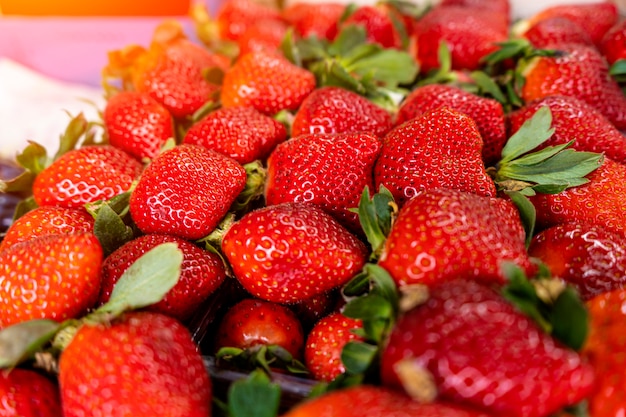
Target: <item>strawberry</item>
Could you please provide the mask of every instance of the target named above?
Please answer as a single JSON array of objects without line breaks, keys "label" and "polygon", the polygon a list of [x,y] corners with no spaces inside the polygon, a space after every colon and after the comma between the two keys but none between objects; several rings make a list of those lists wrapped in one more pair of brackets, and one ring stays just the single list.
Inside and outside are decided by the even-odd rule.
[{"label": "strawberry", "polygon": [[423,191],[410,200],[401,208],[384,245],[378,264],[388,271],[399,286],[417,283],[431,285],[454,279],[474,279],[489,283],[504,284],[504,279],[500,266],[503,261],[514,262],[529,273],[533,270],[525,248],[523,227],[517,209],[509,200],[492,197],[486,197],[456,190],[439,188]]},{"label": "strawberry", "polygon": [[550,108],[552,115],[552,125],[554,132],[550,139],[543,143],[538,149],[567,143],[573,140],[572,148],[578,150],[602,153],[612,160],[619,162],[626,162],[626,139],[618,129],[597,110],[583,101],[571,96],[548,96],[528,103],[521,108],[508,114],[509,127],[511,134],[517,132],[523,123],[534,114],[541,107],[546,106]]},{"label": "strawberry", "polygon": [[203,301],[221,285],[225,278],[225,272],[223,264],[219,256],[203,249],[181,238],[165,235],[143,235],[123,245],[107,257],[102,266],[102,283],[98,303],[103,304],[108,301],[114,286],[125,271],[143,254],[161,243],[174,242],[183,253],[184,258],[181,267],[181,275],[176,285],[166,295],[161,301],[148,307],[152,311],[156,311],[173,317],[182,321],[188,320],[199,307]]},{"label": "strawberry", "polygon": [[509,0],[441,0],[438,4],[442,6],[461,6],[467,8],[470,13],[476,10],[485,10],[497,13],[501,15],[507,25],[508,25],[510,21],[511,5]]},{"label": "strawberry", "polygon": [[224,0],[220,5],[215,16],[215,20],[218,30],[218,36],[222,39],[237,41],[248,28],[260,21],[281,20],[280,12],[276,9],[252,0]]},{"label": "strawberry", "polygon": [[131,415],[137,417],[160,415],[194,417],[207,417],[211,415],[211,402],[212,398],[211,383],[201,356],[191,338],[189,331],[175,319],[157,313],[138,312],[127,314],[109,324],[86,324],[80,327],[72,340],[62,353],[59,362],[59,379],[64,417],[90,415],[110,415],[115,410],[116,415]]},{"label": "strawberry", "polygon": [[397,204],[401,206],[422,190],[444,187],[471,192],[484,196],[496,196],[495,184],[486,171],[481,157],[483,141],[476,123],[469,116],[447,107],[440,107],[424,113],[394,128],[383,139],[383,147],[375,166],[374,174],[376,189],[383,185],[391,191]]},{"label": "strawberry", "polygon": [[580,25],[564,17],[554,17],[541,20],[524,30],[521,36],[529,40],[532,45],[536,48],[545,48],[554,43],[578,43],[590,46],[594,46],[590,36]]},{"label": "strawberry", "polygon": [[128,190],[133,182],[140,174],[143,168],[140,162],[122,150],[109,145],[96,146],[92,145],[69,151],[61,156],[37,175],[32,188],[34,200],[39,206],[52,205],[69,208],[78,208],[87,203],[103,200],[107,200]]},{"label": "strawberry", "polygon": [[238,49],[240,55],[264,49],[273,50],[277,50],[280,46],[287,32],[288,27],[286,23],[280,20],[269,19],[271,20],[259,20],[249,26],[239,37],[237,41]]},{"label": "strawberry", "polygon": [[402,102],[398,110],[395,123],[398,125],[419,116],[428,111],[434,110],[438,107],[445,106],[469,116],[475,121],[483,140],[482,157],[486,166],[493,164],[500,158],[501,151],[507,138],[504,111],[502,105],[496,100],[475,95],[455,86],[447,84],[431,84],[415,88]]},{"label": "strawberry", "polygon": [[9,371],[0,373],[0,415],[9,417],[13,416],[26,417],[58,417],[62,415],[59,392],[55,383],[47,377],[37,372],[27,369],[16,368]]},{"label": "strawberry", "polygon": [[274,119],[263,114],[251,107],[236,107],[232,108],[222,108],[212,112],[192,126],[187,132],[182,143],[196,144],[216,151],[230,157],[241,164],[251,163],[255,160],[265,160],[275,146],[287,139],[287,132],[284,126]]},{"label": "strawberry", "polygon": [[298,359],[302,357],[304,342],[304,336],[302,326],[295,314],[286,306],[262,300],[247,298],[230,307],[220,322],[216,335],[215,344],[216,351],[224,347],[234,347],[242,349],[252,349],[261,345],[268,346],[273,345],[281,347],[291,354],[293,358]]},{"label": "strawberry", "polygon": [[516,309],[489,286],[461,278],[430,287],[427,303],[410,310],[400,317],[390,336],[381,358],[381,376],[383,384],[413,392],[418,378],[432,378],[437,388],[437,398],[483,409],[496,415],[538,417],[550,415],[564,406],[574,404],[589,396],[594,386],[594,369],[583,360],[577,352],[561,345],[528,317]]},{"label": "strawberry", "polygon": [[296,110],[308,94],[312,92],[316,85],[315,76],[310,72],[293,64],[277,52],[271,51],[257,51],[240,56],[237,60],[225,73],[221,91],[221,102],[224,107],[250,106],[267,115],[273,115],[282,110]]},{"label": "strawberry", "polygon": [[103,120],[110,144],[125,151],[139,159],[146,158],[153,159],[159,152],[161,147],[167,139],[174,137],[172,116],[166,108],[146,93],[123,91],[108,99],[103,114]]},{"label": "strawberry", "polygon": [[319,320],[337,310],[343,300],[339,295],[338,291],[331,290],[298,302],[287,305],[297,316],[302,324],[305,333],[308,333],[311,329]]},{"label": "strawberry", "polygon": [[609,231],[598,225],[587,225],[575,223],[569,223],[561,225],[554,226],[542,231],[533,237],[529,250],[529,255],[539,259],[547,265],[553,275],[575,285],[583,299],[589,299],[596,295],[625,286],[626,282],[626,267],[620,260],[626,256],[626,239],[623,235]]},{"label": "strawberry", "polygon": [[0,253],[0,328],[23,321],[38,318],[47,318],[59,321],[80,316],[95,304],[100,286],[101,267],[103,255],[101,245],[92,233],[77,233],[40,236],[27,241],[14,244]]},{"label": "strawberry", "polygon": [[361,321],[347,317],[337,311],[319,320],[314,326],[307,336],[304,353],[305,364],[315,379],[329,382],[345,371],[345,368],[341,360],[341,354],[343,347],[350,341],[363,339],[352,331],[362,327]]},{"label": "strawberry", "polygon": [[39,236],[53,234],[74,234],[82,232],[93,232],[94,226],[94,218],[81,208],[67,208],[52,206],[42,206],[33,209],[22,216],[12,223],[3,239],[0,243],[0,252],[17,243],[32,239]]},{"label": "strawberry", "polygon": [[378,44],[384,48],[393,48],[400,49],[406,41],[402,37],[406,38],[406,28],[398,28],[402,23],[400,15],[392,8],[388,7],[383,4],[377,5],[362,5],[358,7],[340,24],[340,28],[349,25],[356,25],[364,27],[367,35],[367,42]]},{"label": "strawberry", "polygon": [[204,237],[212,231],[229,210],[231,205],[246,185],[246,170],[233,159],[198,145],[183,144],[160,154],[144,171],[131,195],[129,208],[133,220],[143,233],[160,233],[169,234],[192,240]]},{"label": "strawberry", "polygon": [[338,30],[338,23],[346,9],[346,5],[338,2],[306,2],[296,1],[290,3],[282,10],[281,15],[284,20],[292,27],[296,35],[302,38],[307,38],[311,36],[315,36],[320,39],[332,40],[336,37]]},{"label": "strawberry", "polygon": [[284,203],[258,209],[246,214],[227,231],[222,242],[222,251],[231,265],[234,275],[246,290],[256,297],[270,301],[282,303],[289,302],[298,302],[342,285],[361,269],[366,260],[367,252],[365,245],[329,215],[316,206],[303,203]]},{"label": "strawberry", "polygon": [[326,86],[314,90],[302,103],[294,117],[291,128],[291,136],[295,137],[304,134],[327,133],[364,132],[379,137],[383,136],[392,128],[392,117],[390,113],[359,94],[340,87]]},{"label": "strawberry", "polygon": [[621,20],[613,25],[604,35],[599,45],[599,49],[607,60],[610,65],[621,59],[626,59],[626,20]]}]

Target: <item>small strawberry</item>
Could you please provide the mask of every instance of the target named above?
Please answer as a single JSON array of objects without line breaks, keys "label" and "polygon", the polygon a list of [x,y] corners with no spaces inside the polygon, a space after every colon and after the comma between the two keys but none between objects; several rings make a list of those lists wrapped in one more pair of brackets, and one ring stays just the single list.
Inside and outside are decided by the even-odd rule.
[{"label": "small strawberry", "polygon": [[59,392],[56,384],[49,378],[35,371],[27,369],[16,368],[9,371],[0,372],[0,415],[10,417],[58,417],[62,415]]},{"label": "small strawberry", "polygon": [[286,23],[280,20],[268,19],[270,20],[261,20],[257,21],[248,27],[239,37],[237,41],[239,55],[243,55],[247,53],[265,49],[273,51],[277,50],[280,46],[287,32],[288,27]]},{"label": "small strawberry", "polygon": [[217,33],[220,38],[233,41],[237,41],[248,28],[260,21],[267,21],[272,20],[281,21],[280,11],[267,5],[251,0],[224,0],[220,5],[215,15],[215,22],[218,28]]},{"label": "small strawberry", "polygon": [[304,100],[296,113],[292,122],[291,131],[292,138],[304,134],[358,132],[369,133],[378,137],[384,136],[392,127],[392,117],[390,113],[359,94],[340,87],[326,86],[315,90]]},{"label": "small strawberry", "polygon": [[345,371],[345,368],[341,360],[341,353],[344,347],[349,341],[362,340],[362,338],[352,331],[362,327],[361,321],[347,317],[337,311],[319,320],[314,326],[307,336],[304,353],[305,364],[315,379],[329,382]]},{"label": "small strawberry", "polygon": [[310,72],[293,64],[277,52],[273,51],[257,51],[240,56],[237,60],[225,73],[221,91],[221,102],[224,107],[250,106],[267,115],[273,115],[282,110],[296,110],[302,102],[314,89],[316,85],[315,76]]},{"label": "small strawberry", "polygon": [[38,318],[47,318],[59,321],[80,316],[95,304],[101,281],[102,248],[95,236],[91,233],[42,235],[27,241],[15,244],[0,253],[0,328],[23,321]]},{"label": "small strawberry", "polygon": [[611,66],[618,60],[626,59],[626,20],[622,19],[610,28],[603,37],[599,46],[600,50]]},{"label": "small strawberry", "polygon": [[65,153],[37,175],[33,185],[33,197],[39,206],[52,205],[69,208],[78,208],[85,204],[99,200],[107,200],[128,190],[133,182],[140,174],[143,168],[142,164],[124,151],[109,145],[100,146],[85,146]]},{"label": "small strawberry", "polygon": [[166,108],[146,93],[123,91],[108,98],[103,115],[103,120],[110,144],[125,151],[139,159],[146,158],[152,159],[158,154],[162,145],[169,139],[174,137],[172,116]]},{"label": "small strawberry", "polygon": [[423,190],[444,187],[475,193],[484,196],[496,196],[495,183],[487,173],[481,156],[483,141],[477,126],[473,119],[464,114],[446,107],[439,107],[424,113],[394,128],[383,139],[383,146],[374,170],[376,190],[382,185],[391,191],[397,204],[400,206]]},{"label": "small strawberry", "polygon": [[229,262],[236,278],[252,295],[265,300],[282,303],[289,302],[298,302],[342,285],[361,269],[366,260],[367,252],[365,245],[329,215],[315,205],[300,203],[284,203],[279,205],[269,206],[247,213],[226,232],[222,242],[222,251]]},{"label": "small strawberry", "polygon": [[311,36],[315,36],[320,39],[332,40],[337,36],[338,30],[338,23],[346,9],[346,5],[339,2],[317,2],[295,1],[288,4],[281,12],[282,17],[294,30],[295,34],[302,38],[307,38]]},{"label": "small strawberry", "polygon": [[212,112],[204,118],[192,125],[183,139],[183,143],[200,145],[230,157],[241,164],[245,164],[258,160],[264,161],[274,148],[280,143],[285,141],[287,137],[287,132],[284,126],[273,118],[269,117],[250,107],[235,107],[231,108],[222,108]]},{"label": "small strawberry", "polygon": [[40,206],[28,212],[16,220],[9,228],[0,244],[0,252],[17,243],[32,239],[39,236],[53,234],[74,234],[82,232],[93,232],[94,226],[94,218],[81,208],[66,208],[54,206]]},{"label": "small strawberry", "polygon": [[531,26],[520,35],[527,39],[536,48],[545,48],[554,43],[578,43],[590,46],[595,46],[589,35],[581,26],[569,19],[562,17],[554,17],[541,20]]},{"label": "small strawberry", "polygon": [[420,379],[431,379],[437,387],[437,398],[479,408],[497,415],[528,417],[538,417],[550,415],[564,406],[574,404],[584,399],[592,392],[595,383],[593,368],[583,360],[577,352],[562,345],[490,287],[463,278],[431,287],[427,302],[410,310],[400,317],[393,330],[381,357],[381,375],[384,385],[403,388],[408,392],[418,396],[416,385]]},{"label": "small strawberry", "polygon": [[209,234],[229,210],[231,205],[246,185],[246,170],[233,159],[198,145],[184,144],[164,152],[154,159],[141,175],[131,195],[129,208],[132,218],[143,233],[165,233],[188,239],[199,239]]},{"label": "small strawberry", "polygon": [[89,415],[130,415],[137,417],[164,415],[175,417],[209,417],[211,413],[212,386],[201,356],[191,338],[189,331],[175,319],[156,313],[136,312],[127,314],[109,324],[86,324],[81,326],[59,359],[59,379],[64,417],[75,417]]}]

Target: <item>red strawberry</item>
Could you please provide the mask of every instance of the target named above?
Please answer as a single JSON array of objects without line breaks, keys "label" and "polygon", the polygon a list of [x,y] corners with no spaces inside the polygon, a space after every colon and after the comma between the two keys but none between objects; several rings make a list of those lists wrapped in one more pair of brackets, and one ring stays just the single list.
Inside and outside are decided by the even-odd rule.
[{"label": "red strawberry", "polygon": [[350,25],[355,25],[363,27],[366,32],[368,42],[377,44],[385,48],[393,48],[400,49],[403,45],[403,39],[402,34],[396,26],[402,24],[401,16],[392,8],[381,5],[362,5],[358,7],[341,23],[340,27],[344,27]]},{"label": "red strawberry", "polygon": [[296,303],[289,304],[288,306],[296,314],[303,326],[305,333],[307,333],[319,320],[337,310],[343,300],[339,295],[338,291],[331,290],[306,299]]},{"label": "red strawberry", "polygon": [[552,116],[552,126],[555,130],[551,138],[542,144],[538,149],[567,143],[573,139],[572,148],[581,151],[601,153],[618,162],[626,162],[626,139],[619,130],[597,110],[584,102],[574,97],[562,96],[549,96],[544,98],[535,100],[508,115],[511,135],[517,132],[524,122],[534,115],[539,108],[546,106],[550,108]]},{"label": "red strawberry", "polygon": [[167,139],[174,137],[172,116],[166,108],[146,93],[123,91],[109,98],[103,113],[103,119],[110,144],[121,149],[138,158],[154,158],[159,152],[161,147]]},{"label": "red strawberry", "polygon": [[626,258],[626,239],[623,235],[609,231],[598,225],[586,225],[574,223],[568,223],[549,228],[539,233],[533,237],[529,250],[529,255],[538,258],[546,264],[553,275],[575,285],[583,299],[589,299],[596,295],[622,287],[626,285],[626,265],[620,261]]},{"label": "red strawberry", "polygon": [[150,306],[149,310],[163,313],[183,321],[189,319],[205,299],[221,285],[225,278],[225,272],[223,264],[219,256],[213,253],[206,251],[186,240],[172,236],[164,235],[143,235],[125,244],[116,250],[105,259],[102,268],[102,284],[98,303],[103,304],[108,301],[114,286],[125,271],[141,256],[151,249],[164,242],[174,242],[183,253],[183,261],[181,267],[181,275],[178,282],[165,296],[161,301]]},{"label": "red strawberry", "polygon": [[28,212],[16,220],[9,228],[0,244],[0,252],[17,243],[32,239],[39,236],[53,234],[73,234],[83,232],[92,232],[94,225],[94,218],[85,210],[81,208],[65,208],[53,206],[40,206]]},{"label": "red strawberry", "polygon": [[0,253],[0,328],[24,321],[37,318],[47,318],[59,321],[80,316],[95,304],[100,286],[101,267],[103,254],[100,244],[92,233],[78,233],[41,236],[13,245]]},{"label": "red strawberry", "polygon": [[441,0],[438,4],[441,6],[461,6],[467,8],[469,13],[475,10],[485,10],[493,12],[496,12],[501,15],[507,25],[509,24],[511,6],[509,0]]},{"label": "red strawberry", "polygon": [[279,20],[270,19],[268,20],[259,20],[249,26],[239,37],[237,41],[239,49],[239,54],[243,55],[247,53],[265,49],[272,50],[277,50],[280,46],[287,32],[288,27],[286,23]]},{"label": "red strawberry", "polygon": [[304,342],[304,336],[302,326],[295,314],[286,306],[262,300],[248,298],[237,303],[228,310],[220,323],[216,334],[215,345],[216,351],[223,347],[234,347],[242,349],[248,349],[264,345],[277,345],[284,349],[297,359],[302,357]]},{"label": "red strawberry", "polygon": [[573,96],[585,102],[598,110],[620,130],[626,128],[626,99],[619,86],[609,73],[609,68],[607,62],[596,48],[580,44],[566,43],[557,43],[547,46],[560,52],[555,56],[536,57],[523,71],[525,81],[521,91],[521,97],[527,102],[553,95]]},{"label": "red strawberry", "polygon": [[422,403],[415,401],[400,393],[383,387],[370,385],[359,385],[329,392],[298,404],[281,417],[360,417],[366,415],[374,415],[390,417],[490,417],[485,413],[457,405],[438,402],[430,403]]},{"label": "red strawberry", "polygon": [[226,72],[224,76],[221,93],[221,102],[224,107],[248,106],[253,107],[264,114],[273,115],[282,110],[296,110],[308,94],[312,92],[316,85],[315,76],[310,72],[293,64],[277,52],[271,51],[257,51],[240,56],[237,60]]},{"label": "red strawberry", "polygon": [[602,53],[611,65],[621,59],[626,59],[626,20],[621,20],[611,27],[605,34],[601,41],[599,47]]},{"label": "red strawberry", "polygon": [[501,262],[506,261],[514,262],[530,273],[533,269],[527,254],[524,242],[525,234],[517,209],[509,200],[478,195],[450,189],[434,189],[419,193],[402,207],[385,243],[380,259],[379,264],[388,271],[399,286],[410,284],[423,284],[430,285],[454,279],[474,279],[490,283],[504,283],[504,278],[500,269]]},{"label": "red strawberry", "polygon": [[282,14],[283,19],[293,28],[295,33],[302,38],[306,38],[311,36],[315,36],[320,39],[333,40],[337,34],[339,20],[344,13],[346,8],[346,4],[331,2],[301,2],[297,1],[289,4],[283,9]]},{"label": "red strawberry", "polygon": [[432,111],[441,106],[446,106],[452,109],[465,114],[473,119],[476,123],[483,140],[482,156],[484,163],[488,166],[498,161],[501,156],[501,151],[507,138],[504,111],[502,105],[496,100],[475,95],[453,85],[439,84],[431,84],[415,88],[403,101],[398,111],[396,119],[396,125],[417,117],[428,111]]},{"label": "red strawberry", "polygon": [[159,415],[175,417],[210,417],[212,394],[210,380],[201,356],[191,338],[189,331],[175,319],[157,313],[140,312],[128,314],[110,324],[83,325],[61,355],[59,365],[59,377],[64,417],[75,417],[87,415],[108,415],[112,413],[144,417]]},{"label": "red strawberry", "polygon": [[229,210],[231,205],[246,185],[246,173],[244,168],[234,160],[216,152],[197,145],[183,144],[160,154],[143,172],[130,198],[130,214],[143,233],[165,233],[188,239],[199,239],[209,234]]},{"label": "red strawberry", "polygon": [[593,46],[594,44],[589,35],[581,26],[569,19],[562,17],[554,17],[541,20],[531,26],[520,35],[528,39],[535,48],[545,48],[554,43],[579,43],[585,45]]},{"label": "red strawberry", "polygon": [[407,388],[414,378],[427,372],[431,374],[437,387],[438,398],[484,409],[496,415],[527,417],[538,417],[550,415],[565,406],[577,403],[587,397],[594,387],[594,373],[592,367],[584,362],[578,353],[561,345],[529,318],[516,309],[490,287],[468,280],[460,279],[431,287],[428,301],[401,316],[394,328],[381,357],[381,377],[385,385]]},{"label": "red strawberry", "polygon": [[281,20],[280,12],[276,9],[252,0],[224,0],[220,5],[215,16],[215,20],[217,24],[219,37],[226,40],[237,41],[248,28],[260,21],[277,20]]},{"label": "red strawberry", "polygon": [[361,321],[347,317],[337,311],[323,318],[317,322],[307,336],[304,354],[306,367],[310,370],[311,374],[315,379],[323,381],[331,381],[346,370],[341,360],[341,353],[345,345],[350,341],[362,340],[362,338],[356,335],[353,331],[362,327]]},{"label": "red strawberry", "polygon": [[9,371],[0,372],[0,415],[9,417],[13,416],[18,417],[58,417],[62,415],[59,392],[56,384],[46,377],[32,370],[16,368]]},{"label": "red strawberry", "polygon": [[282,303],[289,302],[298,302],[342,285],[361,269],[366,260],[367,251],[363,243],[345,229],[332,217],[316,206],[302,203],[285,203],[255,210],[245,215],[228,230],[222,241],[222,251],[232,267],[235,276],[246,290],[256,297],[270,301]]},{"label": "red strawberry", "polygon": [[390,190],[399,207],[423,190],[444,187],[475,193],[484,196],[495,196],[496,191],[494,182],[487,173],[481,156],[483,141],[476,123],[469,116],[447,107],[440,107],[429,111],[394,128],[383,139],[383,147],[376,164],[374,174],[376,189],[383,185]]},{"label": "red strawberry", "polygon": [[286,140],[287,132],[284,126],[273,118],[265,115],[250,107],[236,107],[232,108],[221,108],[211,113],[191,127],[187,132],[183,140],[184,143],[200,145],[230,157],[241,164],[245,164],[257,160],[265,160],[276,145]]},{"label": "red strawberry", "polygon": [[364,132],[379,137],[383,136],[392,128],[392,118],[390,113],[359,94],[339,87],[325,86],[315,90],[304,100],[296,113],[291,126],[291,136],[295,137],[304,134],[327,133]]},{"label": "red strawberry", "polygon": [[109,145],[87,146],[67,152],[57,159],[37,176],[33,185],[33,196],[38,206],[53,205],[70,208],[78,208],[88,203],[100,200],[107,200],[128,190],[133,182],[140,174],[143,168],[140,162],[122,150]]}]

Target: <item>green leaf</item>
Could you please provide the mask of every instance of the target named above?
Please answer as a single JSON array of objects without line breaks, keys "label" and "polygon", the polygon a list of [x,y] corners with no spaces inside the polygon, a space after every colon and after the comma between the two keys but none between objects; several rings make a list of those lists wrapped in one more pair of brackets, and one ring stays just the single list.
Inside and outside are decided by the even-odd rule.
[{"label": "green leaf", "polygon": [[361,295],[365,293],[369,292],[370,286],[370,280],[369,273],[362,271],[353,277],[342,289],[342,294],[346,297],[353,297]]},{"label": "green leaf", "polygon": [[138,309],[157,303],[175,286],[180,277],[183,254],[176,243],[168,242],[156,246],[137,259],[124,273],[115,285],[108,302],[97,309],[95,313],[109,313],[115,316],[120,314],[127,310]]},{"label": "green leaf", "polygon": [[9,194],[19,198],[27,198],[32,196],[32,187],[35,180],[36,176],[32,171],[25,170],[16,177],[6,181],[0,180],[0,192]]},{"label": "green leaf", "polygon": [[279,408],[281,393],[281,389],[279,385],[271,382],[266,373],[260,370],[255,370],[249,374],[247,378],[235,381],[228,390],[228,405],[231,417],[277,417]]},{"label": "green leaf", "polygon": [[537,110],[533,116],[524,122],[518,131],[509,138],[502,150],[502,159],[499,164],[504,164],[534,149],[547,140],[553,135],[554,130],[551,126],[552,122],[552,115],[549,107],[545,106]]},{"label": "green leaf", "polygon": [[517,207],[525,232],[525,242],[526,248],[528,248],[532,240],[536,223],[536,208],[528,198],[519,192],[510,191],[506,193]]},{"label": "green leaf", "polygon": [[127,226],[123,220],[108,204],[103,204],[98,211],[94,225],[94,233],[98,239],[103,249],[105,256],[107,256],[127,242],[133,239],[134,233],[131,227]]},{"label": "green leaf", "polygon": [[343,314],[349,317],[357,319],[368,320],[383,318],[393,318],[393,308],[388,300],[376,294],[368,294],[368,295],[356,298],[347,303],[344,307]]},{"label": "green leaf", "polygon": [[399,300],[399,295],[395,282],[387,270],[376,264],[366,263],[363,269],[369,276],[373,286],[371,293],[379,295],[389,302],[394,309],[395,315],[398,312],[397,307]]},{"label": "green leaf", "polygon": [[508,103],[507,99],[500,87],[494,80],[494,79],[482,71],[474,71],[469,75],[479,88],[481,92],[485,92],[499,102],[504,105]]},{"label": "green leaf", "polygon": [[491,65],[497,64],[509,59],[517,58],[528,55],[530,51],[534,49],[528,40],[524,38],[517,38],[498,43],[499,49],[483,57],[481,61]]},{"label": "green leaf", "polygon": [[619,59],[612,64],[610,68],[610,74],[615,77],[618,76],[626,75],[626,59]]},{"label": "green leaf", "polygon": [[418,73],[419,69],[414,58],[406,52],[393,49],[382,49],[376,53],[361,57],[355,62],[351,62],[348,66],[348,71],[353,72],[362,76],[371,73],[374,79],[387,87],[395,88],[399,85],[412,83],[415,79]]},{"label": "green leaf", "polygon": [[46,148],[38,143],[32,141],[28,141],[28,145],[21,151],[23,152],[17,154],[16,161],[24,168],[34,174],[37,174],[47,167],[49,161]]},{"label": "green leaf", "polygon": [[369,369],[377,355],[378,351],[378,347],[370,344],[356,341],[349,341],[344,347],[341,354],[341,359],[348,374],[363,374]]},{"label": "green leaf", "polygon": [[357,210],[361,226],[372,249],[371,261],[378,258],[391,228],[393,217],[395,213],[395,206],[393,196],[389,190],[381,185],[379,192],[370,197],[369,188],[365,187],[362,193]]},{"label": "green leaf", "polygon": [[328,47],[328,54],[332,56],[346,56],[351,53],[352,50],[367,42],[367,36],[366,29],[361,25],[350,24],[343,27],[333,42]]},{"label": "green leaf", "polygon": [[83,113],[80,113],[76,116],[71,118],[69,123],[60,139],[59,148],[53,159],[55,160],[69,151],[75,149],[80,140],[87,132],[90,125]]},{"label": "green leaf", "polygon": [[302,59],[299,52],[295,38],[294,29],[291,25],[287,30],[282,40],[280,45],[280,49],[285,57],[291,62],[297,66],[302,67]]},{"label": "green leaf", "polygon": [[28,359],[50,342],[58,330],[62,325],[53,320],[41,319],[22,322],[0,330],[0,369],[13,368]]},{"label": "green leaf", "polygon": [[580,350],[583,346],[589,331],[589,321],[588,312],[578,294],[572,287],[568,286],[557,298],[552,307],[550,314],[550,321],[553,329],[552,333],[555,338],[575,350]]}]

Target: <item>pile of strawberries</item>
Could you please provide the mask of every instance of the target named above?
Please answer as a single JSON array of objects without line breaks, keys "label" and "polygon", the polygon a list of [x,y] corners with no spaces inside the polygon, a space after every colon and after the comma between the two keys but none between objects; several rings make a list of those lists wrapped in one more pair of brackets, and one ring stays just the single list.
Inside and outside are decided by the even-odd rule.
[{"label": "pile of strawberries", "polygon": [[512,22],[508,0],[445,0],[424,8],[397,0],[364,6],[296,2],[280,9],[250,0],[225,0],[214,17],[199,5],[192,9],[193,37],[177,21],[162,22],[149,45],[130,45],[110,53],[102,75],[107,102],[99,121],[73,115],[54,155],[32,142],[16,158],[21,174],[0,181],[2,193],[20,198],[13,220],[0,241],[0,410],[1,416],[357,416],[368,415],[471,417],[623,416],[626,411],[626,156],[626,24],[612,1],[555,6],[522,21]]}]

